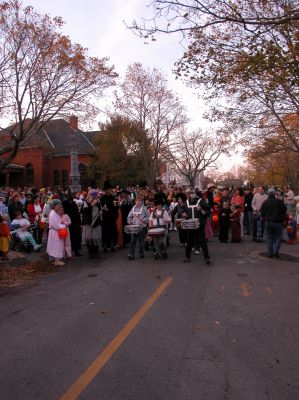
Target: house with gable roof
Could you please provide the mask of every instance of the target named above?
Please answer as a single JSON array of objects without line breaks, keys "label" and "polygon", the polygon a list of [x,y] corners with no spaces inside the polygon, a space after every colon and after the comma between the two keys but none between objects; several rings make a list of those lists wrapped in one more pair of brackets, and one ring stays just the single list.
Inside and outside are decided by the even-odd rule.
[{"label": "house with gable roof", "polygon": [[88,185],[87,168],[93,162],[95,151],[95,147],[93,144],[93,138],[97,132],[84,132],[78,128],[78,117],[72,116],[69,122],[63,119],[52,120],[44,127],[28,137],[24,140],[16,156],[0,175],[0,186],[34,186],[38,188],[50,186],[60,186],[67,187],[69,184],[71,169],[70,150],[71,152],[72,141],[78,153],[78,160],[81,183],[84,187]]}]

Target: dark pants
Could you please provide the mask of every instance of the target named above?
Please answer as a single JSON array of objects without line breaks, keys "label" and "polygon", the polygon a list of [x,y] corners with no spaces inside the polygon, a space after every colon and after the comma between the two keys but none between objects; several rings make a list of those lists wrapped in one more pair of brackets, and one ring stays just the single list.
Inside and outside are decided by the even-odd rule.
[{"label": "dark pants", "polygon": [[105,251],[108,248],[114,248],[115,245],[117,240],[117,234],[118,234],[115,220],[106,220],[108,221],[103,221],[102,228],[102,243]]},{"label": "dark pants", "polygon": [[191,252],[193,247],[197,248],[197,246],[202,248],[205,260],[210,259],[209,254],[206,237],[205,236],[205,225],[201,224],[199,229],[193,230],[190,229],[186,231],[187,233],[187,245],[185,251],[185,253],[186,257],[190,259],[191,256]]},{"label": "dark pants", "polygon": [[42,240],[44,229],[40,229],[38,225],[33,231],[33,236],[37,244],[42,244]]},{"label": "dark pants", "polygon": [[279,250],[280,250],[283,227],[282,223],[278,222],[271,222],[267,221],[266,223],[267,243],[267,248],[268,256],[277,255],[279,254]]},{"label": "dark pants", "polygon": [[180,244],[185,244],[186,242],[186,233],[187,231],[180,228],[178,228],[179,238]]},{"label": "dark pants", "polygon": [[99,247],[98,245],[90,244],[86,244],[88,250],[89,256],[89,258],[99,258]]},{"label": "dark pants", "polygon": [[252,216],[253,212],[251,211],[245,211],[244,214],[244,230],[246,235],[250,235],[252,230],[253,230],[252,223]]},{"label": "dark pants", "polygon": [[136,243],[137,245],[137,239],[139,243],[139,255],[142,256],[144,255],[144,240],[146,233],[146,228],[142,228],[142,230],[137,234],[131,234],[131,239],[129,247],[129,256],[134,257],[135,253]]},{"label": "dark pants", "polygon": [[228,241],[229,229],[229,223],[226,224],[222,223],[224,224],[220,224],[220,228],[219,239],[221,242],[226,242]]},{"label": "dark pants", "polygon": [[259,215],[253,215],[253,220],[252,218],[253,224],[253,239],[256,240],[260,240],[263,238],[264,232],[265,223],[264,220],[261,219]]},{"label": "dark pants", "polygon": [[78,253],[78,252],[81,248],[81,228],[80,226],[71,224],[69,227],[71,244],[72,250],[74,253]]}]

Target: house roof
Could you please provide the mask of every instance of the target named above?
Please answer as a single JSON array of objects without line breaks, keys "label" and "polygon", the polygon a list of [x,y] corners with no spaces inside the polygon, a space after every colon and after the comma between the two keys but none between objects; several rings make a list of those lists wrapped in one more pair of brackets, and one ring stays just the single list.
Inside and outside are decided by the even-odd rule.
[{"label": "house roof", "polygon": [[51,152],[52,156],[67,155],[70,153],[71,147],[71,141],[70,136],[73,132],[76,148],[79,154],[86,155],[93,154],[95,149],[94,145],[92,143],[92,136],[97,132],[84,132],[79,129],[73,129],[65,119],[58,119],[51,121],[43,128],[31,135],[22,142],[22,147],[30,147],[39,146],[47,148]]}]

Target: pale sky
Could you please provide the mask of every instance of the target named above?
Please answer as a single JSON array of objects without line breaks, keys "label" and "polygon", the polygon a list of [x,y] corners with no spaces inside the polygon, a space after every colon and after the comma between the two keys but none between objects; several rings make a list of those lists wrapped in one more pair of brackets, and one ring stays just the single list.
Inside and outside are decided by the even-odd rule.
[{"label": "pale sky", "polygon": [[[161,35],[156,42],[146,45],[143,40],[127,29],[123,21],[129,24],[134,20],[140,21],[142,17],[150,16],[150,12],[146,6],[151,0],[23,0],[23,5],[31,5],[39,12],[62,17],[65,22],[63,30],[73,41],[87,47],[90,55],[100,57],[109,57],[110,63],[114,65],[117,72],[123,77],[128,66],[135,62],[140,62],[146,67],[155,67],[161,70],[167,78],[169,83],[169,88],[175,91],[185,106],[190,123],[190,129],[194,130],[209,125],[202,117],[205,105],[199,97],[199,92],[186,86],[181,80],[176,80],[172,71],[175,63],[182,55],[184,50],[181,44],[179,35]],[[233,164],[232,160],[225,158],[224,163],[227,170],[229,164]],[[108,96],[105,103],[109,103]]]},{"label": "pale sky", "polygon": [[177,93],[182,102],[186,106],[192,129],[206,122],[201,119],[203,105],[196,94],[196,90],[189,88],[180,80],[176,80],[172,71],[175,62],[183,53],[183,47],[179,44],[180,36],[161,36],[157,42],[146,45],[143,40],[127,29],[123,21],[130,23],[134,19],[139,20],[143,17],[150,14],[146,6],[150,0],[52,0],[25,0],[24,5],[31,5],[37,10],[43,13],[47,13],[53,16],[61,16],[66,23],[63,29],[73,42],[77,42],[89,49],[90,55],[101,57],[108,57],[120,76],[124,76],[127,66],[135,62],[141,62],[144,66],[159,68],[169,80],[169,87]]}]

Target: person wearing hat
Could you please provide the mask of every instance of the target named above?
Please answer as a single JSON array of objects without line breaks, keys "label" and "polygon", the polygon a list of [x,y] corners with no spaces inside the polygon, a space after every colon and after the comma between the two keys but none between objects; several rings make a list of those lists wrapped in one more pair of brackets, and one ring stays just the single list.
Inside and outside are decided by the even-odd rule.
[{"label": "person wearing hat", "polygon": [[155,206],[149,217],[149,228],[164,228],[166,232],[164,236],[153,236],[154,251],[155,259],[159,259],[162,258],[166,259],[167,257],[166,248],[167,250],[167,231],[168,225],[171,219],[166,209],[163,208],[164,199],[161,197],[153,201]]},{"label": "person wearing hat", "polygon": [[101,203],[103,208],[102,221],[102,240],[104,251],[105,253],[109,248],[113,252],[115,251],[115,247],[117,240],[117,227],[116,223],[118,216],[118,206],[117,201],[113,194],[113,189],[110,183],[105,182],[104,188],[105,194],[101,198]]},{"label": "person wearing hat", "polygon": [[98,198],[98,194],[96,190],[90,189],[88,193],[87,197],[83,205],[83,213],[82,222],[83,226],[82,239],[83,243],[85,243],[87,247],[90,259],[99,258],[99,251],[102,239],[102,218],[103,208],[100,199]]},{"label": "person wearing hat", "polygon": [[167,197],[164,191],[163,192],[163,187],[162,185],[158,185],[156,192],[154,195],[154,201],[162,201],[162,205],[168,204],[167,203]]},{"label": "person wearing hat", "polygon": [[81,246],[81,227],[82,223],[80,213],[77,205],[74,201],[74,198],[71,192],[68,192],[68,196],[66,200],[63,201],[63,205],[64,211],[69,217],[71,221],[71,225],[69,227],[71,246],[74,257],[81,256],[80,252]]},{"label": "person wearing hat", "polygon": [[182,217],[188,219],[198,219],[200,224],[199,229],[187,229],[187,245],[185,249],[185,258],[183,261],[186,263],[190,261],[192,248],[195,247],[196,251],[201,247],[203,251],[204,258],[207,265],[211,263],[209,254],[205,232],[205,228],[206,218],[208,217],[210,210],[209,206],[206,201],[202,198],[198,198],[194,190],[191,188],[186,190],[187,199],[183,206],[184,210],[183,209]]},{"label": "person wearing hat", "polygon": [[268,197],[262,204],[260,209],[260,213],[266,224],[267,244],[267,254],[269,258],[275,257],[279,259],[279,252],[281,244],[281,240],[283,228],[283,223],[287,209],[283,201],[276,198],[275,194],[275,190],[271,188],[268,191]]},{"label": "person wearing hat", "polygon": [[213,183],[209,183],[211,184],[208,184],[207,189],[207,197],[208,203],[211,208],[214,206],[214,191],[216,187],[215,186]]}]

